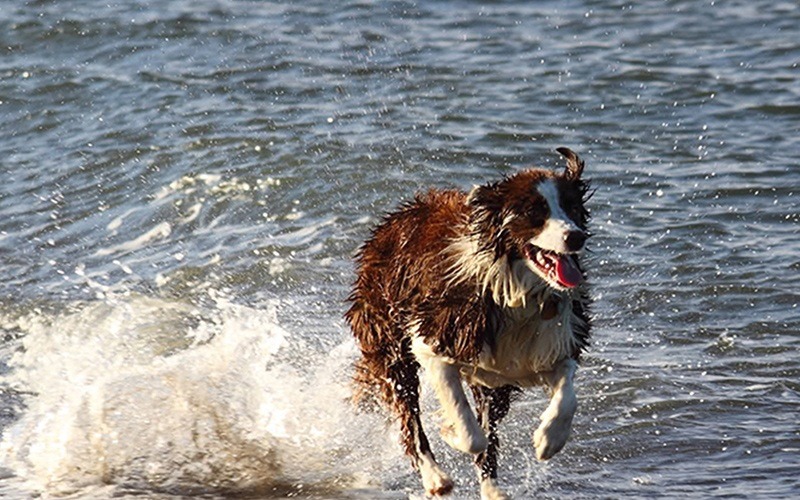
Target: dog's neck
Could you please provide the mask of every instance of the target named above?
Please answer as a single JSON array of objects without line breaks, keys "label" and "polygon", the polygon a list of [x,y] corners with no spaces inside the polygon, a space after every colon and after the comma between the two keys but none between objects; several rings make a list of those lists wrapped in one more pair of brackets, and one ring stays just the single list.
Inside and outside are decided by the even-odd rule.
[{"label": "dog's neck", "polygon": [[554,290],[530,270],[522,259],[510,260],[507,254],[496,256],[493,250],[480,244],[480,235],[471,232],[469,235],[457,238],[449,245],[447,250],[450,261],[448,271],[451,283],[474,283],[479,294],[489,294],[495,303],[504,308],[525,308],[531,300],[543,304],[553,295],[560,297],[560,293]]}]

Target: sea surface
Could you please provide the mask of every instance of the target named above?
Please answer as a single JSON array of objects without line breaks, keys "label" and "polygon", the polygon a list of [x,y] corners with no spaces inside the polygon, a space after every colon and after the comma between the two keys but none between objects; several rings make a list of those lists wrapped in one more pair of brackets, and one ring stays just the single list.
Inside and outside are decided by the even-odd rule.
[{"label": "sea surface", "polygon": [[[469,188],[533,165],[563,169],[556,147],[567,146],[582,154],[595,189],[588,263],[595,299],[594,340],[576,379],[580,405],[570,443],[549,463],[536,462],[530,439],[546,400],[541,390],[528,391],[501,426],[500,482],[515,498],[791,498],[800,491],[800,6],[796,1],[696,0],[436,1],[227,1],[222,0],[0,1],[0,496],[7,498],[422,498],[419,480],[400,451],[397,430],[381,414],[357,413],[349,403],[351,365],[358,352],[342,318],[353,277],[352,255],[382,215],[427,187]],[[447,449],[436,435],[435,402],[426,392],[427,423],[436,454],[458,483],[454,498],[477,499],[477,483],[469,458]]]}]

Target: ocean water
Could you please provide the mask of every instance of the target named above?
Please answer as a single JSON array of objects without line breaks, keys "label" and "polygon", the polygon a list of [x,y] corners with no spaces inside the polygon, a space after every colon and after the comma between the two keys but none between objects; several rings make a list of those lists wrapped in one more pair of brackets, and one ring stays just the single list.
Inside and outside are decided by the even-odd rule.
[{"label": "ocean water", "polygon": [[[469,188],[533,164],[561,169],[555,147],[568,146],[582,154],[594,186],[589,265],[596,300],[594,341],[576,380],[580,405],[571,442],[548,464],[535,461],[530,439],[546,400],[539,390],[527,393],[501,427],[500,483],[516,498],[790,498],[800,490],[800,231],[800,7],[795,1],[691,0],[598,1],[282,2],[195,0],[119,2],[38,0],[1,3],[0,19],[0,497],[134,498],[421,498],[421,487],[382,415],[358,413],[348,404],[350,368],[357,351],[341,317],[353,275],[352,254],[382,214],[427,186]],[[427,418],[435,452],[458,483],[454,498],[478,498],[470,461],[441,444],[433,415]]]}]

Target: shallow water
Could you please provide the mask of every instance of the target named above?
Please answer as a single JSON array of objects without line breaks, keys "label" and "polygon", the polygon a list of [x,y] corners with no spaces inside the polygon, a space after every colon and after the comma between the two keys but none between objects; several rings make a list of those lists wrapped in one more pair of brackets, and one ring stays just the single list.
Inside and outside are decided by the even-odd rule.
[{"label": "shallow water", "polygon": [[[347,377],[356,351],[341,317],[352,276],[351,256],[380,215],[425,186],[471,187],[532,164],[561,168],[555,147],[570,146],[584,157],[595,187],[590,267],[596,299],[594,344],[578,376],[580,406],[573,437],[563,452],[546,465],[534,461],[530,438],[545,399],[535,390],[518,403],[502,427],[501,482],[518,498],[717,497],[788,498],[800,488],[800,360],[798,197],[800,136],[800,9],[795,2],[694,1],[446,2],[305,2],[301,5],[187,0],[170,2],[21,2],[3,7],[0,17],[0,314],[0,495],[16,499],[54,493],[76,498],[222,496],[338,498],[419,498],[420,486],[380,415],[356,414],[347,403]],[[435,440],[435,450],[457,480],[457,498],[475,498],[476,484],[470,464]]]}]

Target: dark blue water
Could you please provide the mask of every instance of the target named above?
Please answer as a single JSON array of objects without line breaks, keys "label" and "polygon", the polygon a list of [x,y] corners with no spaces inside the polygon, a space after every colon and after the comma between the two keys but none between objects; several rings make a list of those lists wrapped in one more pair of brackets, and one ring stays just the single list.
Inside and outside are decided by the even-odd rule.
[{"label": "dark blue water", "polygon": [[[379,416],[354,414],[345,401],[354,347],[341,317],[353,272],[351,255],[383,213],[427,186],[471,187],[532,164],[561,167],[555,147],[569,146],[584,157],[595,187],[590,266],[597,301],[594,344],[578,376],[580,407],[572,440],[549,464],[536,463],[529,440],[545,401],[537,391],[520,400],[502,428],[501,482],[514,497],[571,498],[788,498],[798,491],[800,465],[800,310],[800,201],[800,6],[795,2],[738,1],[346,2],[289,3],[200,1],[81,2],[43,0],[0,4],[0,432],[0,494],[15,499],[60,492],[78,498],[135,495],[360,498],[420,496],[419,483]],[[468,461],[435,440],[435,449],[457,481],[457,498],[476,498],[477,487]]]}]

